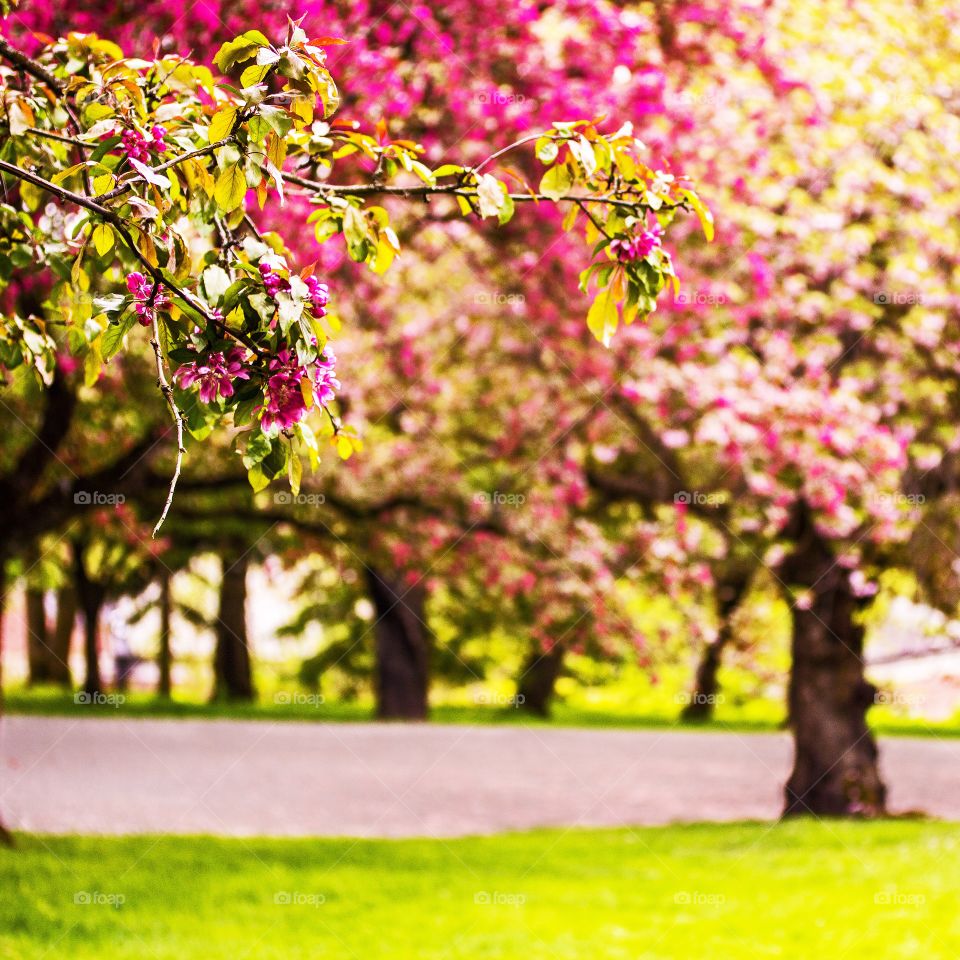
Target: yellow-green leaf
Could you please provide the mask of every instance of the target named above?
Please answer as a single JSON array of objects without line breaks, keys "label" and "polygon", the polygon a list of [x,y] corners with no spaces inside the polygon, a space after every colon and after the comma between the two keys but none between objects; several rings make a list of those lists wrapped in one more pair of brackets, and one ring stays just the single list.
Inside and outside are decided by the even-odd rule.
[{"label": "yellow-green leaf", "polygon": [[573,183],[573,179],[569,168],[566,163],[553,167],[544,174],[540,184],[540,193],[555,201],[560,199],[567,195]]},{"label": "yellow-green leaf", "polygon": [[299,495],[301,485],[303,468],[301,459],[297,452],[293,451],[288,461],[288,477],[292,493],[295,498]]},{"label": "yellow-green leaf", "polygon": [[694,191],[687,189],[683,189],[680,194],[685,198],[696,213],[701,224],[707,242],[712,242],[714,235],[714,220],[712,214],[700,198]]},{"label": "yellow-green leaf", "polygon": [[243,172],[238,164],[234,164],[223,171],[217,179],[214,194],[218,207],[223,211],[228,213],[238,208],[243,201],[247,189],[246,180]]},{"label": "yellow-green leaf", "polygon": [[218,110],[212,119],[208,133],[209,141],[211,144],[221,141],[231,134],[238,110],[237,106],[227,105]]},{"label": "yellow-green leaf", "polygon": [[598,340],[608,347],[612,336],[616,331],[618,324],[618,316],[617,309],[612,290],[609,286],[599,291],[590,308],[587,315],[587,327],[597,340]]},{"label": "yellow-green leaf", "polygon": [[99,256],[103,257],[113,248],[115,241],[113,229],[109,224],[101,223],[94,230],[91,238],[93,245]]}]

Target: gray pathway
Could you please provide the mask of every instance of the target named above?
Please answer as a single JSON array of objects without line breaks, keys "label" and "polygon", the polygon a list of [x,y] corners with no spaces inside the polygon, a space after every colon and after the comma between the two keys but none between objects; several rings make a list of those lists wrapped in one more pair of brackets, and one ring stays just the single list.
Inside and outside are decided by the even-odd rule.
[{"label": "gray pathway", "polygon": [[[0,811],[13,828],[42,832],[125,833],[155,832],[254,835],[450,836],[543,826],[603,826],[705,820],[766,819],[775,818],[791,760],[787,735],[424,725],[420,726],[32,717],[13,716],[0,719]],[[882,756],[894,810],[922,809],[933,815],[960,820],[960,740],[896,739],[883,741]]]}]

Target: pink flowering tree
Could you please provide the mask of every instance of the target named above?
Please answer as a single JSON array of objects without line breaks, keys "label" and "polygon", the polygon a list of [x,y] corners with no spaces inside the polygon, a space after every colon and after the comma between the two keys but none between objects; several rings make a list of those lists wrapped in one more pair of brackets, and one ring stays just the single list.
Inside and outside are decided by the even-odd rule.
[{"label": "pink flowering tree", "polygon": [[[158,383],[177,427],[178,451],[165,517],[180,469],[184,429],[202,438],[226,417],[239,432],[238,447],[255,490],[284,474],[299,489],[302,455],[316,463],[324,435],[344,458],[352,454],[357,440],[336,414],[334,358],[328,341],[339,325],[327,312],[329,288],[315,277],[313,263],[296,269],[280,235],[260,230],[247,210],[248,194],[260,205],[294,194],[312,203],[308,218],[319,239],[343,234],[350,258],[383,273],[400,249],[387,209],[369,201],[380,196],[446,198],[461,215],[509,221],[518,202],[553,202],[591,211],[588,240],[602,229],[604,240],[595,246],[599,307],[587,319],[597,338],[609,338],[620,310],[626,323],[654,308],[656,295],[674,274],[670,258],[657,243],[627,270],[612,244],[645,243],[650,215],[666,226],[681,206],[702,207],[688,186],[662,178],[643,163],[629,125],[605,135],[591,122],[564,123],[501,150],[476,166],[424,164],[418,144],[390,138],[384,129],[364,133],[354,121],[331,119],[339,100],[322,48],[338,40],[311,40],[299,25],[291,23],[284,42],[275,46],[256,30],[222,44],[213,65],[238,77],[238,86],[216,81],[208,68],[177,56],[161,56],[151,62],[126,59],[117,45],[92,35],[72,34],[31,57],[0,40],[7,140],[0,169],[9,179],[7,219],[15,240],[2,275],[7,284],[35,269],[52,273],[56,316],[4,315],[4,363],[10,370],[23,363],[49,383],[58,346],[53,325],[63,325],[68,349],[82,357],[88,382],[95,383],[102,364],[120,353],[134,329],[146,326],[156,361]],[[545,167],[538,192],[516,177],[520,191],[482,168],[529,144]],[[324,417],[315,430],[305,415],[315,407]],[[355,183],[336,183],[341,170]],[[61,133],[58,109],[69,120]]]}]

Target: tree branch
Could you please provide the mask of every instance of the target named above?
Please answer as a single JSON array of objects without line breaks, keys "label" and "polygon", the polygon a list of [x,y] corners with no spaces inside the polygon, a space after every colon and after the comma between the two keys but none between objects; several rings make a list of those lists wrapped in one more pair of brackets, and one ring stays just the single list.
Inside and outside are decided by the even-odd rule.
[{"label": "tree branch", "polygon": [[14,47],[4,38],[0,35],[0,56],[18,68],[44,83],[57,93],[62,93],[62,85],[56,77],[40,64]]}]

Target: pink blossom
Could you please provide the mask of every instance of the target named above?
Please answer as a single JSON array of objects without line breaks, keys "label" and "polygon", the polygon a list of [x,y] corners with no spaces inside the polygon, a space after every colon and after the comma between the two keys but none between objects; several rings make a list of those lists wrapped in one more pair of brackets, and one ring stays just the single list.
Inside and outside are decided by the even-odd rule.
[{"label": "pink blossom", "polygon": [[152,287],[144,274],[137,272],[132,272],[127,277],[127,286],[129,291],[134,297],[135,307],[139,322],[142,326],[151,326],[157,311],[168,309],[170,305],[170,301],[163,292],[162,283]]},{"label": "pink blossom", "polygon": [[185,389],[197,382],[200,384],[199,393],[201,401],[210,404],[219,397],[226,398],[232,396],[234,392],[233,381],[237,379],[250,380],[244,362],[244,351],[238,347],[233,347],[225,355],[221,352],[210,352],[204,359],[183,364],[175,373],[174,378],[178,385]]}]

